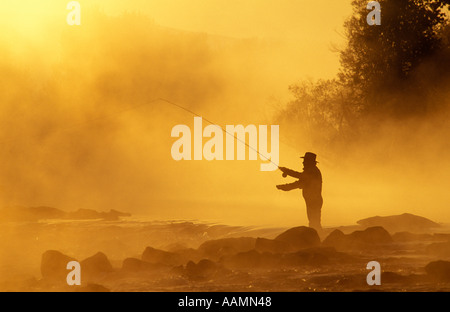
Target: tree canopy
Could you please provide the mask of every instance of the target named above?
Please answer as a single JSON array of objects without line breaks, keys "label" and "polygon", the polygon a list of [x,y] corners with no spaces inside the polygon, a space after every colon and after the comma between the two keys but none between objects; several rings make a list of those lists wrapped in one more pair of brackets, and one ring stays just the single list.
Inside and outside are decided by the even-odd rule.
[{"label": "tree canopy", "polygon": [[366,8],[368,0],[353,0],[353,15],[344,23],[347,46],[340,51],[340,71],[335,79],[314,81],[304,81],[289,88],[295,98],[282,113],[284,121],[289,121],[299,131],[307,131],[315,145],[328,145],[333,143],[351,140],[363,134],[363,128],[373,120],[394,119],[400,120],[416,116],[423,116],[436,112],[448,102],[442,94],[448,87],[450,80],[450,37],[449,16],[450,0],[380,0],[381,10],[381,25],[368,25],[366,18],[370,11]]}]

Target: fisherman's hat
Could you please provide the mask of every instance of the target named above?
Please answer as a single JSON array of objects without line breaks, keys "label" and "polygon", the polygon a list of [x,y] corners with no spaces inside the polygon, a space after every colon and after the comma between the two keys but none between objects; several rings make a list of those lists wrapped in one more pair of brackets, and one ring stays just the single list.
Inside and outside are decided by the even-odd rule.
[{"label": "fisherman's hat", "polygon": [[313,162],[317,163],[316,159],[317,155],[313,153],[309,152],[306,152],[304,156],[300,157],[302,158],[306,161],[304,162]]}]

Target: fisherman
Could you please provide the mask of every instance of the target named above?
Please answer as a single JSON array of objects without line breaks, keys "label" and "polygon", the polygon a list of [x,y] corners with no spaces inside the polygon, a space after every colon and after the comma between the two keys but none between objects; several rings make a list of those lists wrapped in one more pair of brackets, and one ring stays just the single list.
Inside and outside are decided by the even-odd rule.
[{"label": "fisherman", "polygon": [[303,157],[303,172],[299,172],[283,167],[278,168],[283,172],[282,176],[285,177],[290,176],[298,179],[297,181],[288,184],[278,185],[276,187],[281,190],[288,191],[295,189],[302,189],[303,196],[306,203],[308,220],[309,220],[309,227],[313,228],[319,232],[322,229],[321,224],[321,210],[323,203],[323,199],[321,194],[322,188],[322,176],[318,166],[317,168],[316,154],[307,151]]}]

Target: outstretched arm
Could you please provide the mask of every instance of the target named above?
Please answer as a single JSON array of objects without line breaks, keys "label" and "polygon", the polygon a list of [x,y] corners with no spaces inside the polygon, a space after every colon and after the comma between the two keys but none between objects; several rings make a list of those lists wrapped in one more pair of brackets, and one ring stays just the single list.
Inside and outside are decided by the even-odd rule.
[{"label": "outstretched arm", "polygon": [[288,175],[292,177],[300,179],[299,178],[301,177],[301,173],[287,168],[285,167],[279,167],[279,168],[283,173],[283,177],[289,176]]},{"label": "outstretched arm", "polygon": [[276,188],[285,191],[289,191],[295,189],[302,188],[301,186],[301,182],[299,181],[297,181],[292,183],[280,185],[275,186],[278,187]]}]

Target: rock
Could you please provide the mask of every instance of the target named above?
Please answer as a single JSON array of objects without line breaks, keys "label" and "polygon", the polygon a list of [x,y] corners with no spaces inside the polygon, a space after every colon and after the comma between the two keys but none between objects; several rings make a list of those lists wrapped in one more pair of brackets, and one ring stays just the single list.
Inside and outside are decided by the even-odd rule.
[{"label": "rock", "polygon": [[218,259],[223,256],[230,255],[251,250],[255,248],[256,239],[249,237],[242,237],[238,238],[227,238],[215,240],[206,241],[199,247],[199,251],[202,252],[205,257],[212,259]]},{"label": "rock", "polygon": [[122,212],[112,209],[108,212],[99,213],[104,220],[111,221],[115,221],[120,219],[120,217],[127,217],[131,216],[131,214]]},{"label": "rock", "polygon": [[383,228],[378,226],[368,228],[362,231],[355,231],[349,234],[345,234],[339,230],[335,230],[326,237],[323,242],[323,245],[333,247],[339,250],[372,248],[376,246],[382,246],[390,243],[393,241],[391,235]]},{"label": "rock", "polygon": [[184,272],[187,277],[192,280],[199,280],[210,279],[222,274],[229,272],[224,269],[221,265],[217,264],[210,260],[206,259],[202,259],[196,264],[190,260],[187,264]]},{"label": "rock", "polygon": [[290,244],[284,241],[278,240],[274,240],[263,238],[257,238],[256,240],[255,247],[256,251],[260,252],[281,253],[290,252],[291,248]]},{"label": "rock", "polygon": [[297,252],[288,254],[285,255],[282,260],[282,264],[286,266],[293,266],[293,267],[297,266],[312,265],[316,266],[323,265],[329,263],[329,259],[327,255],[309,250],[302,250]]},{"label": "rock", "polygon": [[436,256],[443,257],[445,258],[450,257],[450,241],[448,242],[441,242],[429,244],[425,249],[427,253]]},{"label": "rock", "polygon": [[42,219],[59,219],[64,218],[65,212],[59,209],[51,207],[44,206],[32,207],[12,206],[10,207],[6,207],[0,210],[0,219],[3,221],[22,221],[35,222]]},{"label": "rock", "polygon": [[173,252],[178,255],[183,263],[186,263],[190,261],[197,262],[203,259],[203,254],[199,251],[195,249],[191,248],[188,248],[179,250]]},{"label": "rock", "polygon": [[446,261],[439,260],[439,261],[430,262],[430,263],[426,265],[425,270],[430,277],[435,280],[439,281],[450,282],[450,262]]},{"label": "rock", "polygon": [[117,220],[119,217],[130,216],[132,214],[120,212],[115,210],[111,210],[108,212],[100,212],[90,209],[80,209],[74,212],[67,212],[56,208],[43,206],[33,207],[28,207],[14,206],[12,207],[7,207],[0,210],[0,220],[5,221],[35,221],[47,219],[68,219],[83,220],[94,219]]},{"label": "rock", "polygon": [[379,226],[370,227],[363,231],[356,231],[350,234],[349,235],[350,239],[354,240],[363,244],[375,245],[376,244],[385,244],[390,243],[393,241],[390,235],[383,227]]},{"label": "rock", "polygon": [[405,213],[401,215],[388,216],[382,217],[378,216],[364,219],[357,221],[357,223],[365,227],[381,226],[390,232],[394,233],[395,232],[409,231],[410,232],[421,232],[428,231],[431,229],[440,227],[440,225],[426,218],[411,214]]},{"label": "rock", "polygon": [[94,279],[101,277],[108,273],[112,272],[113,270],[112,266],[107,257],[104,253],[99,252],[94,255],[80,262],[81,267],[81,271],[83,280],[87,280]]},{"label": "rock", "polygon": [[77,211],[73,212],[66,213],[64,218],[66,219],[83,220],[102,219],[110,221],[114,221],[119,219],[119,217],[131,216],[131,214],[127,213],[120,212],[112,209],[108,212],[99,212],[95,210],[89,209],[78,209]]},{"label": "rock", "polygon": [[284,242],[289,244],[292,250],[298,250],[306,248],[315,247],[320,245],[320,239],[318,233],[314,229],[307,227],[302,226],[298,227],[292,228],[284,232],[276,237],[275,240]]},{"label": "rock", "polygon": [[381,281],[382,285],[385,284],[410,284],[414,282],[416,282],[420,280],[420,276],[416,275],[402,275],[394,272],[390,272],[386,271],[388,272],[382,272],[381,275]]},{"label": "rock", "polygon": [[67,264],[72,261],[76,261],[77,260],[61,253],[61,252],[54,250],[48,250],[42,255],[41,266],[41,272],[43,279],[49,280],[53,282],[66,283],[67,274],[70,272],[67,268]]},{"label": "rock", "polygon": [[74,289],[76,293],[77,292],[109,292],[111,291],[107,288],[101,285],[97,284],[91,284],[91,283],[86,286],[77,287]]},{"label": "rock", "polygon": [[154,264],[159,263],[171,266],[175,266],[179,265],[183,262],[181,258],[178,254],[161,250],[156,249],[151,247],[147,247],[144,251],[141,258],[144,261]]},{"label": "rock", "polygon": [[159,270],[165,268],[165,266],[160,264],[154,264],[147,262],[141,260],[136,258],[127,258],[123,261],[122,266],[122,271],[133,272],[150,271],[154,271]]},{"label": "rock", "polygon": [[341,231],[337,229],[336,229],[327,236],[324,240],[322,244],[325,246],[332,246],[338,249],[344,249],[347,247],[348,243],[348,239],[346,235]]},{"label": "rock", "polygon": [[280,256],[269,253],[261,253],[255,250],[251,250],[244,252],[238,253],[230,256],[224,257],[222,261],[225,266],[229,268],[236,269],[255,269],[263,267],[272,267],[278,265],[280,260]]}]

